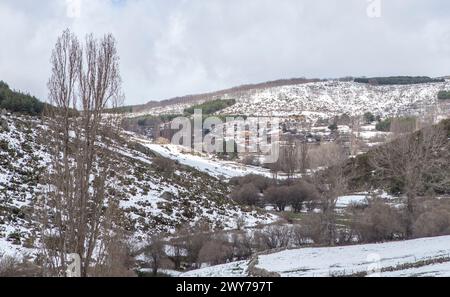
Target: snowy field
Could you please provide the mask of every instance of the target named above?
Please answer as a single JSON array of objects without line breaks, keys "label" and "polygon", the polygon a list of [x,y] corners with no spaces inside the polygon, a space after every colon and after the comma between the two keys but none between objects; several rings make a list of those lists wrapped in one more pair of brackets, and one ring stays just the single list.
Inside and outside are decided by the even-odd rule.
[{"label": "snowy field", "polygon": [[236,262],[228,263],[226,264],[209,267],[204,268],[184,273],[179,276],[184,277],[243,277],[247,276],[248,261],[238,261]]},{"label": "snowy field", "polygon": [[165,145],[155,144],[150,141],[136,137],[132,139],[138,142],[164,157],[177,161],[181,164],[189,166],[218,178],[229,178],[251,174],[257,174],[269,177],[273,176],[272,175],[269,170],[260,167],[243,165],[235,162],[213,159],[207,155],[198,153],[194,154],[183,151],[183,147],[170,144]]},{"label": "snowy field", "polygon": [[[380,269],[380,276],[386,277],[401,276],[450,276],[450,263],[432,264],[411,268],[413,264],[423,261],[431,261],[450,257],[450,236],[443,236],[405,241],[337,247],[309,248],[287,250],[271,254],[258,256],[257,268],[261,268],[271,272],[275,272],[284,277],[321,277],[350,275],[363,272],[367,272],[369,268]],[[240,261],[201,269],[183,274],[181,276],[238,276],[247,275],[246,271],[248,262]],[[410,265],[407,267],[400,268],[399,265]],[[383,273],[383,269],[394,270]]]}]

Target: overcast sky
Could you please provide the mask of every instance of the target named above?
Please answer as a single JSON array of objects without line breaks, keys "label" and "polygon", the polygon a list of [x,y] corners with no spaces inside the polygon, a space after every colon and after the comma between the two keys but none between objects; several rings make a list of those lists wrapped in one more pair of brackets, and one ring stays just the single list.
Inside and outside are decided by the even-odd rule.
[{"label": "overcast sky", "polygon": [[237,85],[291,77],[327,78],[344,76],[409,75],[441,76],[450,74],[450,0],[381,0],[381,10],[368,0],[138,0],[82,0],[78,15],[75,0],[0,0],[0,80],[5,80],[14,88],[30,92],[45,100],[47,94],[46,85],[49,75],[51,50],[59,34],[68,27],[81,36],[92,31],[96,35],[112,32],[118,41],[124,90],[127,104],[136,104],[183,95],[216,90]]}]

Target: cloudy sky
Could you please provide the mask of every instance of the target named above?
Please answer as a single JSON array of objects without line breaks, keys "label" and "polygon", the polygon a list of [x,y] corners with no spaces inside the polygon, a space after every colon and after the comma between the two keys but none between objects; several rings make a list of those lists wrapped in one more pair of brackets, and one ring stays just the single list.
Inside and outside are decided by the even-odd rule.
[{"label": "cloudy sky", "polygon": [[90,32],[99,35],[109,32],[113,33],[118,41],[124,90],[127,104],[135,104],[189,94],[210,91],[242,84],[292,77],[328,78],[345,76],[406,75],[420,75],[439,76],[450,75],[450,1],[444,0],[153,0],[0,0],[0,78],[15,88],[26,91],[45,99],[47,94],[46,85],[50,69],[49,61],[52,48],[58,35],[67,27],[81,36]]}]

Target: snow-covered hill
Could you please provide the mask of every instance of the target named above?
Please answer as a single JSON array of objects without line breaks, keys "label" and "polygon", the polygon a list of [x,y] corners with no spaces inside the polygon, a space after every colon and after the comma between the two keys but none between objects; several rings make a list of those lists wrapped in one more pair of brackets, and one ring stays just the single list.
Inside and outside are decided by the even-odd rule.
[{"label": "snow-covered hill", "polygon": [[[236,99],[236,104],[221,111],[220,114],[259,116],[303,116],[307,119],[314,120],[321,118],[329,118],[340,114],[360,115],[366,112],[371,112],[377,115],[384,116],[407,115],[420,113],[427,109],[438,106],[437,92],[450,89],[450,81],[431,83],[404,85],[374,85],[334,80],[325,81],[252,89],[238,92],[222,93],[220,99]],[[130,116],[149,114],[175,114],[182,113],[184,108],[209,99],[205,96],[204,100],[199,99],[193,103],[176,103],[142,110],[137,114],[130,114]],[[445,108],[444,112],[449,112],[448,104],[441,104],[441,109]]]},{"label": "snow-covered hill", "polygon": [[[117,194],[121,199],[120,207],[125,211],[123,223],[130,232],[130,236],[136,243],[145,240],[146,236],[159,231],[174,231],[175,227],[185,224],[193,224],[198,221],[209,223],[212,228],[223,229],[231,229],[235,227],[238,220],[244,219],[248,226],[273,222],[275,217],[264,212],[246,211],[226,198],[229,188],[222,181],[196,169],[182,164],[174,164],[173,172],[159,172],[153,162],[157,154],[129,138],[128,134],[124,134],[121,140],[115,143],[115,161],[121,164],[125,174],[118,176]],[[43,193],[42,176],[49,165],[50,158],[46,144],[42,137],[47,126],[37,118],[8,115],[1,115],[0,120],[0,255],[6,252],[21,254],[32,252],[38,246],[40,231],[36,223],[36,198]]]},{"label": "snow-covered hill", "polygon": [[376,86],[352,82],[330,81],[309,83],[305,84],[277,87],[254,91],[235,98],[238,103],[222,111],[225,114],[240,114],[262,116],[279,116],[302,115],[308,118],[327,117],[346,113],[352,115],[360,115],[366,112],[371,112],[377,115],[385,116],[409,114],[419,112],[424,108],[431,106],[438,102],[437,95],[438,91],[450,88],[450,83],[447,79],[447,82],[407,85]]},{"label": "snow-covered hill", "polygon": [[209,267],[184,273],[180,276],[226,277],[241,276],[249,276],[252,265],[257,269],[285,277],[340,276],[349,276],[354,275],[363,276],[367,275],[382,276],[450,276],[450,236],[436,237],[394,242],[336,247],[307,248],[287,250],[258,256],[250,261],[242,261]]}]

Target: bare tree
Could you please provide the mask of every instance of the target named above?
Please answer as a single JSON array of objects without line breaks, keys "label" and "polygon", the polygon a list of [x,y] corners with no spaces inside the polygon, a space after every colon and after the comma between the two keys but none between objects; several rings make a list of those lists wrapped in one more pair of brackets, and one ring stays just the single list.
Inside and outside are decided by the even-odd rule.
[{"label": "bare tree", "polygon": [[185,249],[185,244],[182,238],[174,238],[172,239],[171,239],[168,246],[170,251],[167,256],[169,260],[173,263],[175,270],[181,269],[181,265],[182,261],[185,257],[186,252]]},{"label": "bare tree", "polygon": [[301,212],[305,203],[307,202],[312,203],[318,199],[318,194],[316,189],[313,185],[308,183],[304,181],[302,181],[288,188],[288,198],[289,202],[292,207],[293,211],[297,213]]},{"label": "bare tree", "polygon": [[288,226],[276,225],[272,225],[261,231],[256,231],[255,238],[263,249],[272,249],[286,247],[288,246],[290,241],[291,235],[291,230]]},{"label": "bare tree", "polygon": [[309,168],[310,164],[309,155],[309,145],[307,141],[307,139],[306,139],[298,144],[299,148],[298,152],[299,154],[299,167],[300,173],[305,174]]},{"label": "bare tree", "polygon": [[350,153],[351,155],[355,155],[357,154],[359,149],[360,143],[359,139],[361,130],[361,118],[358,116],[354,116],[350,118],[350,134],[351,132],[350,139]]},{"label": "bare tree", "polygon": [[267,202],[272,204],[276,206],[277,210],[281,212],[284,211],[289,202],[289,187],[287,186],[272,186],[267,189],[264,193],[264,198]]},{"label": "bare tree", "polygon": [[234,232],[231,237],[231,242],[234,252],[234,257],[238,260],[246,259],[252,255],[254,244],[253,232],[248,233],[245,231],[240,231],[238,232]]},{"label": "bare tree", "polygon": [[377,198],[369,200],[368,206],[364,207],[356,206],[349,206],[350,210],[353,207],[354,209],[349,211],[353,212],[352,219],[350,225],[350,229],[357,235],[360,242],[377,242],[396,239],[394,238],[402,238],[404,234],[404,229],[402,223],[402,217],[396,208],[391,206],[380,199]]},{"label": "bare tree", "polygon": [[336,235],[336,205],[338,198],[344,194],[347,190],[349,177],[345,173],[345,163],[347,159],[347,155],[342,146],[336,143],[321,144],[321,163],[326,167],[323,171],[318,171],[314,177],[315,183],[318,186],[319,190],[322,224],[321,223],[323,238],[329,245],[335,245],[337,236]]},{"label": "bare tree", "polygon": [[46,137],[51,148],[50,153],[52,158],[48,177],[49,191],[42,201],[43,211],[43,238],[52,238],[44,241],[44,251],[54,274],[64,275],[68,254],[75,253],[81,257],[81,275],[87,277],[90,266],[104,259],[100,253],[107,251],[104,246],[117,224],[118,201],[109,193],[114,191],[114,174],[119,172],[112,159],[114,138],[118,133],[120,119],[115,116],[104,116],[105,109],[117,107],[122,99],[120,88],[121,82],[118,65],[119,60],[116,48],[116,42],[112,35],[107,35],[98,41],[91,35],[87,36],[84,45],[68,29],[58,39],[51,57],[52,74],[48,84],[50,103],[54,106],[47,111],[49,127]]},{"label": "bare tree", "polygon": [[163,236],[161,235],[150,237],[148,245],[146,247],[144,252],[147,257],[150,258],[151,262],[150,263],[152,268],[152,272],[154,276],[156,276],[161,265],[162,260],[167,257],[165,250],[165,244],[163,240]]},{"label": "bare tree", "polygon": [[441,125],[426,127],[419,131],[414,133],[407,133],[414,127],[411,124],[406,127],[407,132],[401,133],[404,131],[399,124],[396,129],[395,138],[388,144],[375,150],[372,155],[371,163],[378,172],[381,178],[385,180],[393,180],[397,182],[406,196],[406,233],[407,237],[412,237],[413,225],[416,213],[417,196],[428,187],[441,187],[448,186],[449,178],[449,168],[448,141],[446,132]]},{"label": "bare tree", "polygon": [[189,227],[180,229],[177,234],[179,239],[183,244],[183,251],[185,254],[185,258],[188,264],[189,264],[194,268],[198,268],[199,264],[199,255],[201,250],[206,243],[211,240],[210,227],[207,223],[198,222],[194,227]]},{"label": "bare tree", "polygon": [[272,175],[272,179],[276,181],[278,179],[278,175],[279,173],[282,169],[280,158],[278,158],[278,160],[274,162],[270,163],[266,163],[265,165],[270,171]]},{"label": "bare tree", "polygon": [[206,242],[200,250],[199,253],[199,263],[206,263],[210,265],[216,265],[224,263],[233,259],[233,246],[225,235],[218,234],[213,237],[211,241]]},{"label": "bare tree", "polygon": [[288,182],[293,178],[296,171],[299,167],[300,158],[300,154],[298,142],[290,138],[285,145],[280,148],[280,153],[279,158],[281,165],[281,170],[287,174]]},{"label": "bare tree", "polygon": [[260,199],[260,190],[252,183],[248,183],[250,184],[245,184],[242,186],[236,187],[231,194],[231,198],[235,201],[239,203],[252,206],[257,205]]}]

